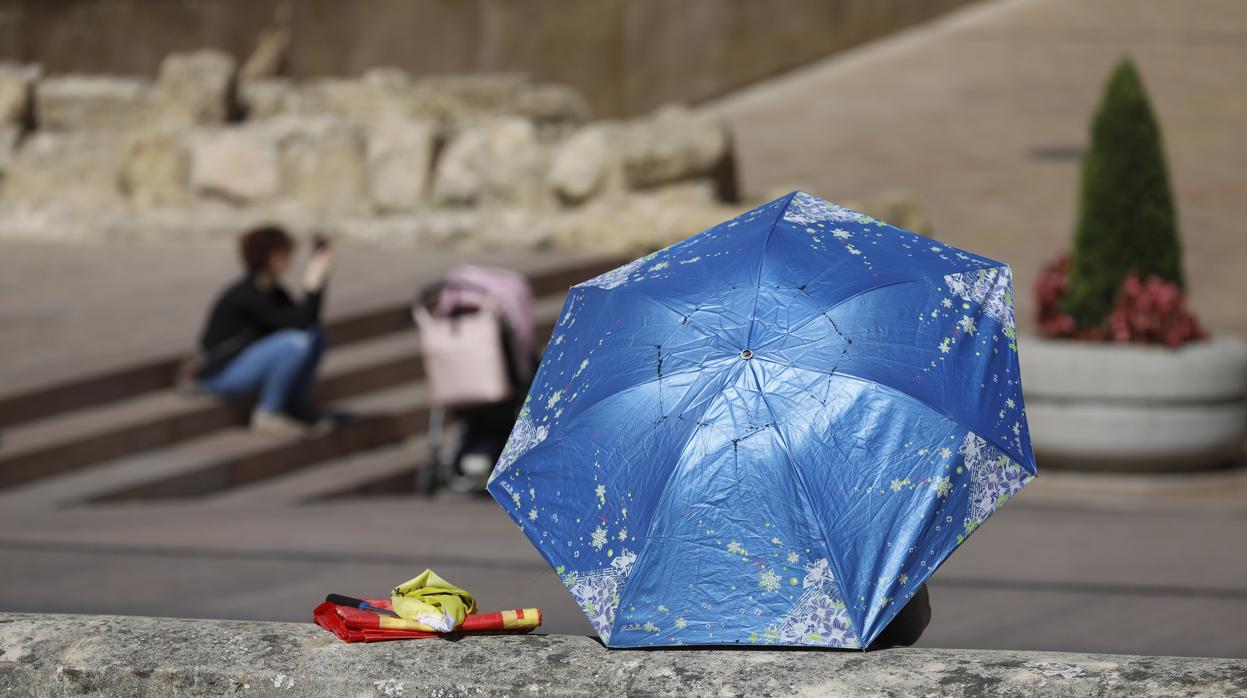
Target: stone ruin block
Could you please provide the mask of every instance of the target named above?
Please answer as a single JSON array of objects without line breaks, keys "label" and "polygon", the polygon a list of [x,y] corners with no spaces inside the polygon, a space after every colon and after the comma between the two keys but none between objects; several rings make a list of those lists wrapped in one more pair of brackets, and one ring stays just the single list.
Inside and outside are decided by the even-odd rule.
[{"label": "stone ruin block", "polygon": [[374,125],[367,134],[367,160],[369,189],[372,201],[378,210],[385,212],[412,210],[424,201],[430,178],[437,133],[435,125],[429,121],[395,117],[383,120]]},{"label": "stone ruin block", "polygon": [[412,89],[406,73],[396,68],[374,68],[357,79],[339,78],[324,78],[312,81],[299,87],[297,100],[290,100],[301,116],[327,115],[363,124],[372,124],[385,119],[430,115],[429,105],[421,103],[420,96]]},{"label": "stone ruin block", "polygon": [[8,200],[15,200],[37,208],[60,209],[81,213],[94,213],[119,207],[123,204],[118,177],[123,155],[121,142],[112,133],[86,132],[82,133],[35,133],[24,142],[13,158],[4,178],[3,197]]},{"label": "stone ruin block", "polygon": [[190,181],[190,154],[180,131],[172,128],[154,130],[139,132],[127,140],[121,165],[120,182],[121,188],[133,205],[143,208],[177,207],[191,202]]},{"label": "stone ruin block", "polygon": [[273,129],[263,126],[250,125],[232,128],[207,130],[194,134],[190,141],[190,188],[200,196],[218,197],[239,205],[261,202],[276,197],[281,190],[280,139]]},{"label": "stone ruin block", "polygon": [[625,171],[629,186],[633,188],[647,188],[695,178],[711,176],[730,155],[730,138],[726,127],[720,121],[696,113],[684,107],[668,106],[647,117],[627,123],[620,131]]},{"label": "stone ruin block", "polygon": [[341,119],[325,118],[291,119],[273,125],[281,134],[281,167],[285,193],[288,197],[315,212],[362,213],[369,208],[364,129],[357,124]]},{"label": "stone ruin block", "polygon": [[436,170],[433,193],[436,203],[448,205],[474,205],[498,203],[541,209],[550,207],[554,201],[547,180],[550,157],[548,149],[539,142],[534,124],[527,120],[514,117],[505,117],[467,128],[452,138],[439,159]]},{"label": "stone ruin block", "polygon": [[59,133],[93,131],[128,131],[146,126],[152,122],[151,82],[136,78],[67,75],[50,77],[40,80],[35,89],[35,118],[38,130]]},{"label": "stone ruin block", "polygon": [[235,102],[237,65],[233,57],[221,51],[213,50],[202,50],[188,53],[174,53],[167,55],[161,63],[152,96],[157,119],[163,123],[176,126],[203,126],[224,124],[237,110]]},{"label": "stone ruin block", "polygon": [[580,204],[608,189],[622,189],[622,162],[619,149],[614,142],[617,136],[613,127],[609,125],[590,125],[579,130],[556,146],[548,178],[549,185],[563,202],[569,204]]},{"label": "stone ruin block", "polygon": [[242,117],[248,121],[258,121],[275,118],[284,114],[292,114],[307,111],[298,105],[302,95],[292,80],[285,78],[242,79],[237,86],[237,102]]},{"label": "stone ruin block", "polygon": [[591,111],[587,101],[573,88],[559,84],[536,82],[521,72],[500,74],[443,76],[424,78],[413,83],[414,87],[424,99],[437,94],[442,104],[450,105],[448,115],[452,117],[496,117],[508,115],[525,118],[540,127],[552,124],[578,125],[589,120]]}]

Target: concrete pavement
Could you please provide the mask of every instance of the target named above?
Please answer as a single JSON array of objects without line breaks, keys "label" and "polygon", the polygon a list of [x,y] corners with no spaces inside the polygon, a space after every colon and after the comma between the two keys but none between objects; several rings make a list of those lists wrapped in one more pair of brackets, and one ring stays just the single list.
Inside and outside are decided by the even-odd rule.
[{"label": "concrete pavement", "polygon": [[[542,606],[548,633],[590,634],[592,630],[559,581],[493,501],[457,498],[372,497],[290,507],[231,508],[202,502],[81,508],[20,514],[0,512],[0,610],[112,613],[298,621],[308,619],[312,606],[327,593],[380,594],[428,566],[475,592],[486,607]],[[1160,511],[1140,503],[1110,511],[1085,499],[1076,503],[1060,495],[1064,475],[1043,475],[980,529],[936,575],[931,585],[934,617],[920,646],[1234,657],[1247,658],[1247,638],[1240,629],[1247,612],[1247,556],[1240,554],[1247,524],[1243,511],[1205,511],[1197,506]]]},{"label": "concrete pavement", "polygon": [[[755,193],[777,185],[803,186],[834,199],[866,198],[897,185],[915,189],[931,209],[938,237],[1014,263],[1026,289],[1038,264],[1065,245],[1072,225],[1077,177],[1076,155],[1107,68],[1126,50],[1137,55],[1164,122],[1186,238],[1195,304],[1211,326],[1247,330],[1238,300],[1244,296],[1241,167],[1247,153],[1246,5],[1227,0],[1181,3],[1117,0],[998,0],[738,94],[715,105],[737,128],[745,185]],[[589,624],[532,548],[490,501],[457,499],[429,501],[398,496],[345,499],[304,505],[191,499],[174,503],[70,507],[0,507],[0,610],[144,614],[304,621],[324,593],[380,594],[428,566],[476,592],[486,607],[543,606],[549,632],[589,633]],[[1234,471],[1172,479],[1104,476],[1099,479],[1041,471],[1041,477],[976,533],[932,581],[934,619],[921,643],[926,646],[1247,657],[1241,620],[1247,616],[1247,477]],[[7,391],[131,360],[139,350],[171,351],[188,345],[210,295],[234,270],[228,246],[22,246],[4,243],[0,297],[0,387]],[[341,307],[407,296],[421,276],[450,261],[444,254],[345,247],[331,302]],[[1019,315],[1028,315],[1029,295],[1019,292]]]},{"label": "concrete pavement", "polygon": [[1012,264],[1016,272],[1018,320],[1027,325],[1034,314],[1031,293],[1039,266],[1069,246],[1075,219],[1081,153],[1087,143],[1090,120],[1112,66],[1126,54],[1137,61],[1161,122],[1178,207],[1192,304],[1210,329],[1247,333],[1247,319],[1240,302],[1247,294],[1244,177],[1247,137],[1247,4],[1236,0],[992,0],[733,93],[705,108],[726,118],[734,130],[743,189],[754,196],[801,187],[834,201],[866,201],[888,189],[911,189],[928,209],[938,238]]}]

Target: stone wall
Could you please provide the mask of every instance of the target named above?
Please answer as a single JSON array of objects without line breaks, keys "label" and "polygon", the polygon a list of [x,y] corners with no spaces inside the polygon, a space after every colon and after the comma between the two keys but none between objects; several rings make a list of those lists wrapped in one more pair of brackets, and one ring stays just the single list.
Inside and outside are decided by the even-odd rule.
[{"label": "stone wall", "polygon": [[344,696],[884,696],[1050,696],[1054,697],[1113,696],[1149,697],[1242,695],[1247,689],[1247,663],[1243,660],[912,648],[864,652],[805,650],[776,651],[753,648],[658,650],[606,650],[596,639],[572,636],[475,636],[454,641],[426,640],[347,645],[312,624],[157,619],[140,617],[0,614],[0,694],[8,696]]},{"label": "stone wall", "polygon": [[269,220],[344,236],[444,243],[577,246],[609,251],[628,251],[666,244],[729,216],[736,189],[730,135],[723,124],[676,105],[628,120],[592,121],[585,97],[567,86],[505,74],[415,79],[397,68],[371,69],[359,77],[294,80],[278,78],[241,79],[235,59],[220,50],[167,55],[154,80],[102,75],[48,75],[35,65],[0,65],[0,234],[31,237],[203,236],[230,235],[249,225]]},{"label": "stone wall", "polygon": [[[785,0],[781,3],[752,0],[503,0],[156,0],[0,0],[0,60],[42,64],[56,72],[101,72],[152,76],[164,54],[218,45],[240,61],[252,51],[258,35],[277,25],[288,31],[285,67],[296,77],[358,74],[374,66],[396,65],[417,76],[524,70],[540,79],[567,83],[585,94],[598,116],[638,115],[669,101],[696,101],[719,94],[929,18],[973,0]],[[275,20],[284,6],[284,21]]]}]

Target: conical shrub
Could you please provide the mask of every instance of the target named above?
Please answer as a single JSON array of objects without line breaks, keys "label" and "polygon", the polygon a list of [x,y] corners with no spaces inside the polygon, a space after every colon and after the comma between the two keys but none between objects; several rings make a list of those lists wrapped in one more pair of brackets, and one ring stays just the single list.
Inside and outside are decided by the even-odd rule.
[{"label": "conical shrub", "polygon": [[1064,307],[1082,329],[1098,326],[1112,311],[1114,298],[1125,277],[1133,270],[1142,277],[1153,275],[1185,287],[1181,269],[1181,253],[1175,209],[1159,127],[1145,89],[1133,62],[1126,58],[1113,70],[1092,125],[1090,146],[1083,160],[1080,207]]}]

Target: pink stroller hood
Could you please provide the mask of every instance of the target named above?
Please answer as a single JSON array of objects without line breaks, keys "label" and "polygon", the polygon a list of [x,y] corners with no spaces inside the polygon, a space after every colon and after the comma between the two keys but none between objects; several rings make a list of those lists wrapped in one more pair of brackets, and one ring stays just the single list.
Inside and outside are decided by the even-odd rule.
[{"label": "pink stroller hood", "polygon": [[521,351],[527,356],[536,352],[535,326],[533,321],[532,292],[527,279],[520,273],[508,269],[470,265],[464,265],[450,269],[445,278],[445,284],[439,296],[436,311],[436,315],[444,315],[456,308],[469,307],[484,307],[492,303],[498,316],[508,322]]}]

